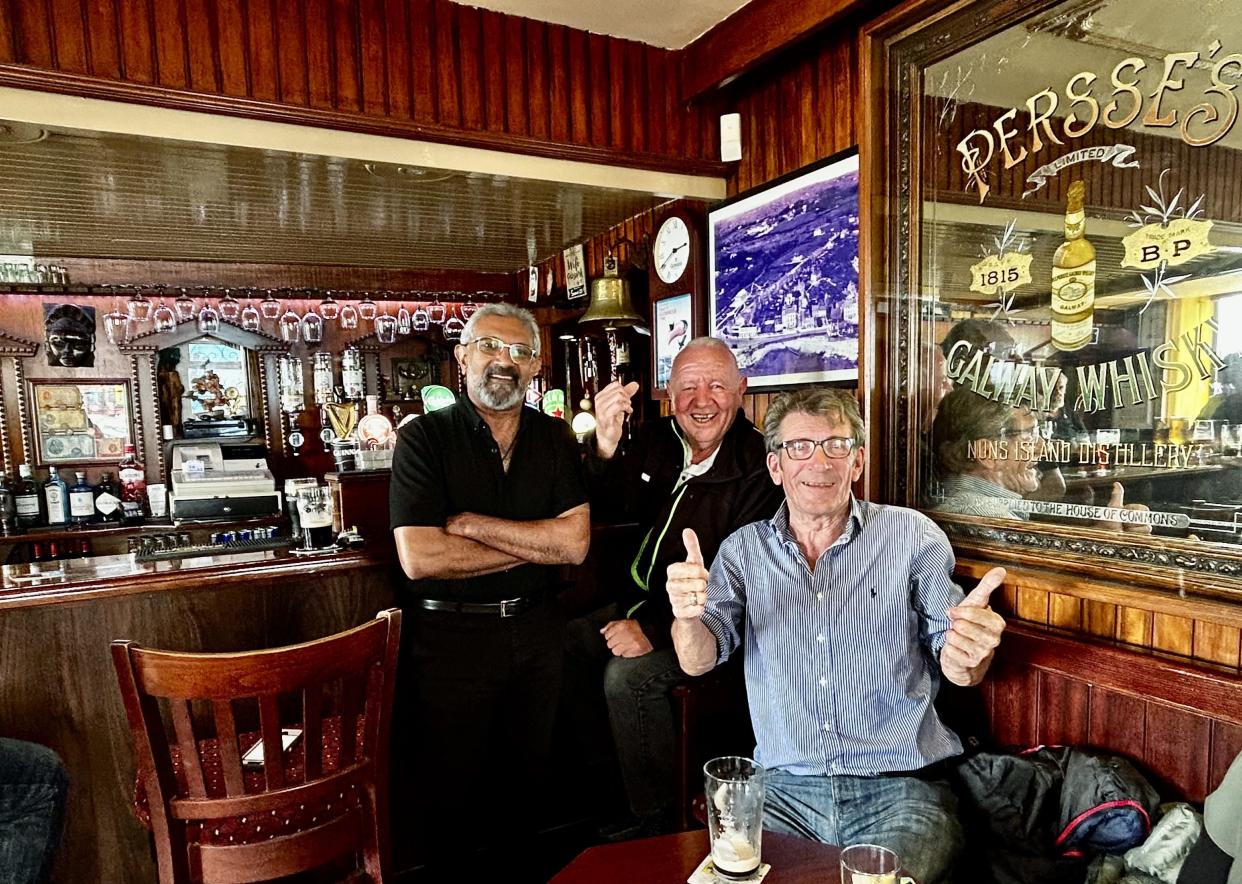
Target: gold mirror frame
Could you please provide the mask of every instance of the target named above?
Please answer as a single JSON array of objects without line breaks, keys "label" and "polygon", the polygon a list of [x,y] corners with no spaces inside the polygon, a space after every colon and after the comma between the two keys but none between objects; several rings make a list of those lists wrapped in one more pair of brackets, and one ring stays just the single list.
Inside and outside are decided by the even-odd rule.
[{"label": "gold mirror frame", "polygon": [[[918,315],[923,193],[921,133],[932,128],[924,122],[924,71],[933,65],[1060,4],[1062,0],[973,0],[911,0],[867,25],[860,36],[861,83],[858,118],[862,155],[860,199],[864,214],[861,235],[860,289],[867,294],[864,373],[860,386],[868,422],[870,460],[863,484],[868,499],[919,508],[917,469],[920,436],[915,418],[926,404],[916,376],[919,329]],[[959,556],[1095,578],[1115,579],[1136,585],[1236,597],[1242,589],[1242,546],[1236,551],[1223,544],[1154,536],[1143,539],[1089,528],[956,516],[936,519],[948,533]]]}]

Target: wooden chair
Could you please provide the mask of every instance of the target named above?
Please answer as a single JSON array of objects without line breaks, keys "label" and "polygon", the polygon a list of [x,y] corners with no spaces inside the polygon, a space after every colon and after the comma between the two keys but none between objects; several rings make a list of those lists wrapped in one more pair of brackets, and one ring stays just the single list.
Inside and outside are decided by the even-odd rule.
[{"label": "wooden chair", "polygon": [[[178,653],[145,649],[129,641],[113,641],[112,654],[136,750],[140,787],[145,792],[161,883],[262,881],[320,867],[361,852],[363,866],[348,879],[381,882],[388,865],[388,747],[401,614],[392,608],[361,627],[304,644],[242,653]],[[261,740],[265,761],[260,769],[243,768],[242,754]],[[302,738],[282,752],[282,727],[301,727]]]}]

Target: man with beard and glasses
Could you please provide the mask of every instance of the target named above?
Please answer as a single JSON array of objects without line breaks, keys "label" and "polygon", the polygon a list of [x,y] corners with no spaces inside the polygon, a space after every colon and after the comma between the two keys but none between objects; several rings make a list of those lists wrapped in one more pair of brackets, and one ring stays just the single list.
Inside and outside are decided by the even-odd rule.
[{"label": "man with beard and glasses", "polygon": [[[639,384],[610,383],[595,397],[598,426],[587,467],[593,505],[621,519],[638,523],[641,540],[626,553],[626,567],[608,587],[620,601],[570,624],[567,651],[574,664],[569,674],[578,695],[603,695],[631,815],[601,828],[600,835],[610,841],[670,832],[675,825],[675,722],[669,689],[686,680],[671,645],[672,611],[663,584],[667,566],[681,558],[680,530],[695,528],[709,562],[724,538],[747,522],[772,516],[780,502],[780,491],[768,479],[762,435],[740,410],[746,384],[732,352],[722,340],[704,337],[691,340],[674,358],[668,389],[673,416],[645,424],[625,451],[620,452],[623,424]],[[578,698],[566,696],[567,707]]]},{"label": "man with beard and glasses", "polygon": [[[589,512],[576,441],[567,423],[523,406],[527,385],[540,369],[538,326],[529,311],[498,303],[481,308],[467,323],[455,352],[468,394],[452,406],[419,417],[400,430],[392,467],[390,515],[400,562],[410,582],[402,670],[405,739],[396,741],[396,766],[417,764],[416,828],[421,846],[460,862],[470,847],[513,848],[535,822],[541,772],[546,763],[561,679],[563,624],[553,597],[558,588],[558,565],[582,563],[589,546]],[[487,839],[480,840],[479,807],[488,807]],[[498,813],[493,801],[506,795],[513,803]]]}]

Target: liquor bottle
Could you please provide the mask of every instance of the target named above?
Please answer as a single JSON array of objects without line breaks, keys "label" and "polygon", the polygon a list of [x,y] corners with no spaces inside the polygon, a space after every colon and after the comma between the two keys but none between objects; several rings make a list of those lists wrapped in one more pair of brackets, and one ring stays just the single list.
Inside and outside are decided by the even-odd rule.
[{"label": "liquor bottle", "polygon": [[1096,255],[1094,247],[1085,237],[1084,184],[1080,179],[1070,183],[1065,220],[1065,240],[1057,249],[1054,255],[1051,277],[1051,334],[1054,347],[1064,351],[1073,351],[1081,348],[1092,340],[1096,267]]},{"label": "liquor bottle", "polygon": [[49,468],[49,476],[43,487],[43,492],[46,506],[48,526],[60,526],[67,525],[70,520],[68,489],[64,480],[60,477],[57,467],[53,466]]},{"label": "liquor bottle", "polygon": [[16,509],[13,491],[8,482],[6,474],[0,470],[0,534],[8,536],[19,531],[16,519]]},{"label": "liquor bottle", "polygon": [[86,479],[86,473],[82,471],[76,471],[76,483],[69,488],[69,505],[71,522],[76,525],[84,525],[94,521],[95,516],[94,499],[94,489]]},{"label": "liquor bottle", "polygon": [[121,523],[122,517],[121,500],[119,496],[119,489],[110,471],[106,471],[101,474],[100,482],[94,487],[94,506],[98,519],[104,522],[115,523]]},{"label": "liquor bottle", "polygon": [[19,477],[13,486],[17,523],[22,528],[27,529],[39,526],[44,522],[41,496],[38,486],[34,481],[31,467],[27,464],[20,464],[19,469]]},{"label": "liquor bottle", "polygon": [[146,490],[145,471],[142,464],[137,461],[134,444],[126,443],[124,451],[124,456],[119,465],[118,476],[121,488],[120,498],[122,502],[136,503],[137,507],[123,507],[123,512],[126,517],[142,515],[142,510],[146,503]]}]

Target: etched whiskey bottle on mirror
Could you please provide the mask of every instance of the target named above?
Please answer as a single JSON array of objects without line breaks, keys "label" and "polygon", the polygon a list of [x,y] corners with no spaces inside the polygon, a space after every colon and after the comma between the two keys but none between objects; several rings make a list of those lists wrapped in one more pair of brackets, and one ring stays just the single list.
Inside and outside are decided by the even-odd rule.
[{"label": "etched whiskey bottle on mirror", "polygon": [[1051,277],[1051,334],[1054,347],[1064,351],[1074,351],[1093,341],[1094,323],[1094,298],[1096,267],[1095,249],[1085,236],[1085,186],[1082,180],[1070,183],[1065,220],[1065,240],[1057,249],[1054,255]]}]

